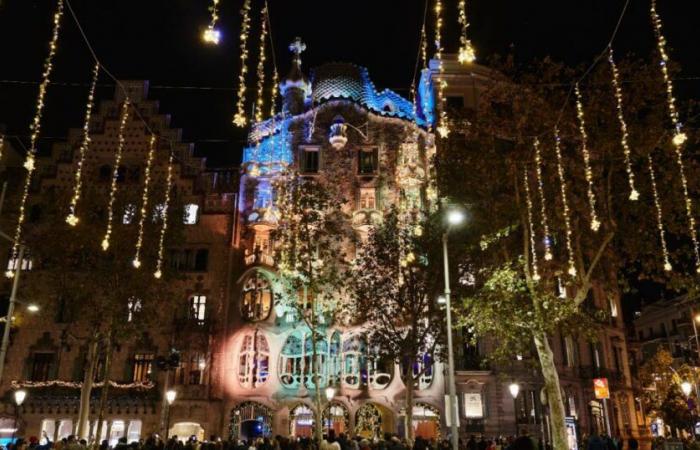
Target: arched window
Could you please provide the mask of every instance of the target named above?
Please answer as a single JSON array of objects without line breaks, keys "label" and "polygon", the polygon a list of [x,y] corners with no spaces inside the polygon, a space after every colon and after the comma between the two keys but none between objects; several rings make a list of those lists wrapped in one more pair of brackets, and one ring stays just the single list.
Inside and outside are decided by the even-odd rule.
[{"label": "arched window", "polygon": [[296,437],[303,437],[310,438],[313,432],[314,418],[313,412],[306,404],[299,404],[290,411],[290,435]]},{"label": "arched window", "polygon": [[418,389],[420,390],[428,388],[431,384],[433,379],[433,364],[432,357],[427,354],[423,354],[413,365],[413,372],[414,378],[418,376]]},{"label": "arched window", "polygon": [[261,332],[257,331],[253,334],[245,335],[239,354],[238,378],[241,385],[248,388],[255,388],[260,386],[267,381],[269,374],[269,365],[270,353],[267,340]]},{"label": "arched window", "polygon": [[336,331],[332,335],[330,339],[329,354],[329,358],[327,366],[328,370],[328,380],[331,385],[337,386],[341,383],[342,365],[342,342],[340,333]]},{"label": "arched window", "polygon": [[327,343],[325,339],[318,337],[316,343],[316,356],[317,358],[316,371],[314,371],[313,360],[313,344],[310,332],[305,337],[304,365],[305,377],[305,384],[307,388],[315,387],[316,378],[318,378],[318,382],[320,386],[326,386],[327,382],[327,368],[328,352]]},{"label": "arched window", "polygon": [[343,342],[343,364],[342,381],[344,385],[350,388],[359,389],[363,383],[363,374],[365,374],[365,360],[366,346],[364,341],[360,336],[356,335],[351,337]]},{"label": "arched window", "polygon": [[304,349],[303,344],[303,340],[299,333],[294,333],[289,335],[284,345],[280,354],[279,370],[280,380],[283,386],[291,388],[297,387],[301,384],[302,378]]},{"label": "arched window", "polygon": [[384,389],[391,382],[394,371],[394,361],[388,358],[377,356],[377,351],[373,350],[367,359],[369,387],[372,389]]},{"label": "arched window", "polygon": [[269,279],[261,273],[256,271],[246,279],[243,285],[241,304],[241,312],[244,319],[251,321],[260,321],[268,318],[272,307],[272,291]]},{"label": "arched window", "polygon": [[347,408],[342,403],[336,402],[332,402],[324,408],[322,417],[323,417],[324,434],[330,435],[332,430],[337,437],[342,433],[348,433],[349,429],[349,413]]}]

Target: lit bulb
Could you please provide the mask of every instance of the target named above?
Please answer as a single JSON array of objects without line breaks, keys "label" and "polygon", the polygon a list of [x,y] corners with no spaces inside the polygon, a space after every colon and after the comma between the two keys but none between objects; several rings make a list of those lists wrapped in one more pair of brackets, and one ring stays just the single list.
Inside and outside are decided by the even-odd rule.
[{"label": "lit bulb", "polygon": [[672,265],[668,262],[667,261],[664,265],[664,270],[668,272],[670,272],[672,269]]},{"label": "lit bulb", "polygon": [[568,270],[568,274],[572,276],[576,276],[577,272],[575,268],[576,267],[570,266]]},{"label": "lit bulb", "polygon": [[539,281],[541,278],[539,274],[537,273],[535,273],[532,277],[533,280],[535,281]]},{"label": "lit bulb", "polygon": [[8,270],[5,272],[5,276],[8,278],[13,278],[14,274],[14,271],[12,270]]},{"label": "lit bulb", "polygon": [[239,113],[236,113],[234,117],[233,122],[236,126],[240,127],[244,127],[246,124],[246,119],[244,115]]},{"label": "lit bulb", "polygon": [[593,231],[598,231],[600,227],[601,223],[597,219],[593,219],[591,222],[590,227]]},{"label": "lit bulb", "polygon": [[136,268],[140,268],[141,264],[141,261],[138,259],[134,259],[132,262],[133,267]]},{"label": "lit bulb", "polygon": [[110,245],[109,240],[106,238],[102,240],[101,246],[104,251],[107,251]]},{"label": "lit bulb", "polygon": [[447,138],[449,134],[449,128],[445,125],[441,125],[437,128],[438,134],[439,132],[440,137],[445,138]]},{"label": "lit bulb", "polygon": [[423,232],[422,227],[420,226],[416,226],[414,230],[414,235],[420,237],[418,236],[422,236]]},{"label": "lit bulb", "polygon": [[162,273],[161,270],[157,270],[154,274],[154,276],[156,279],[160,279],[162,277]]},{"label": "lit bulb", "polygon": [[637,190],[633,190],[630,192],[629,199],[633,201],[634,201],[638,200],[640,195],[638,191]]},{"label": "lit bulb", "polygon": [[683,132],[677,132],[674,136],[672,141],[674,145],[679,146],[683,145],[687,140],[687,135]]},{"label": "lit bulb", "polygon": [[202,35],[202,40],[206,43],[217,45],[220,40],[220,31],[210,26],[205,29]]},{"label": "lit bulb", "polygon": [[30,172],[32,172],[35,168],[35,159],[33,155],[29,154],[26,159],[23,165],[26,170]]},{"label": "lit bulb", "polygon": [[458,60],[461,64],[470,63],[474,62],[476,58],[474,48],[469,44],[465,45],[467,46],[460,47],[458,54]]},{"label": "lit bulb", "polygon": [[553,256],[551,252],[547,251],[546,253],[545,251],[544,259],[548,261],[552,260],[553,258]]},{"label": "lit bulb", "polygon": [[76,226],[79,221],[79,218],[73,214],[71,212],[66,218],[66,222],[71,226]]}]

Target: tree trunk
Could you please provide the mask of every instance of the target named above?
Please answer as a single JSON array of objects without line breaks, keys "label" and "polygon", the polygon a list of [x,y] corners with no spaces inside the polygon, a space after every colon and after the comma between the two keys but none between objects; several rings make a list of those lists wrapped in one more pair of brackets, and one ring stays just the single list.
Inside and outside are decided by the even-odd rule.
[{"label": "tree trunk", "polygon": [[316,316],[315,308],[316,304],[312,301],[311,322],[312,358],[311,376],[314,381],[314,402],[315,406],[314,411],[314,432],[315,438],[319,446],[323,439],[322,401],[320,384],[321,382],[321,377],[319,371],[319,364],[317,351]]},{"label": "tree trunk", "polygon": [[414,394],[415,380],[413,376],[412,366],[409,366],[403,380],[406,390],[405,420],[405,435],[410,446],[412,446],[415,436],[414,437],[413,420],[413,412]]},{"label": "tree trunk", "polygon": [[568,450],[566,426],[565,421],[565,415],[559,378],[554,361],[554,356],[546,335],[544,332],[536,331],[533,336],[541,367],[541,371],[545,382],[545,388],[547,395],[551,420],[553,448],[555,450]]},{"label": "tree trunk", "polygon": [[107,407],[109,384],[109,377],[112,355],[112,341],[111,332],[109,332],[105,339],[105,354],[104,373],[102,381],[102,387],[98,413],[96,431],[94,441],[94,447],[95,449],[99,448],[106,407]]},{"label": "tree trunk", "polygon": [[81,438],[86,440],[89,436],[90,429],[89,425],[90,399],[95,375],[95,371],[97,364],[97,354],[99,342],[98,336],[94,336],[89,344],[86,364],[84,369],[83,382],[81,389],[78,420],[76,434]]}]

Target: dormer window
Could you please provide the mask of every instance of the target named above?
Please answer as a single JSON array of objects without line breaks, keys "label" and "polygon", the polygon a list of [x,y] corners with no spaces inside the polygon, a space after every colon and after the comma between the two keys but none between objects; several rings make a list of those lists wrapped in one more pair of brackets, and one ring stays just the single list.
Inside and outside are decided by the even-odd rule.
[{"label": "dormer window", "polygon": [[377,173],[378,169],[378,149],[375,147],[371,148],[363,148],[359,150],[358,155],[358,174],[363,175],[373,175]]}]

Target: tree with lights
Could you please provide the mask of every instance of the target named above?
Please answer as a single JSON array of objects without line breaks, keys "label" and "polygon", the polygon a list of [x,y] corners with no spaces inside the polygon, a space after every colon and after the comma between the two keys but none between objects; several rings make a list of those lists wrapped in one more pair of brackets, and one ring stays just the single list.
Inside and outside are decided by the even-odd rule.
[{"label": "tree with lights", "polygon": [[[490,336],[497,347],[491,357],[513,359],[534,344],[545,386],[553,427],[554,448],[566,449],[565,416],[559,378],[548,338],[557,333],[592,337],[596,325],[611,312],[608,303],[618,305],[621,294],[630,288],[627,279],[653,279],[681,289],[693,286],[692,246],[685,245],[687,229],[684,207],[670,148],[672,133],[665,127],[663,82],[655,66],[625,59],[616,67],[622,79],[634,81],[625,85],[623,116],[630,125],[625,138],[633,145],[621,145],[621,129],[610,67],[598,66],[576,90],[576,108],[561,109],[575,71],[546,59],[525,68],[516,67],[512,60],[496,60],[493,65],[510,79],[494,80],[480,96],[476,118],[465,127],[467,134],[449,136],[436,160],[441,191],[446,195],[470,206],[472,218],[461,255],[460,275],[473,281],[462,286],[462,322],[480,336]],[[670,260],[675,270],[670,270],[661,256],[660,230],[673,239]],[[653,168],[657,186],[652,185],[649,167]],[[631,185],[638,191],[640,202],[630,193]],[[630,169],[637,176],[631,184]],[[625,165],[626,149],[631,164]],[[696,179],[690,190],[697,193]]]},{"label": "tree with lights", "polygon": [[372,349],[372,358],[389,360],[398,364],[405,389],[406,435],[411,442],[414,438],[413,419],[414,392],[419,379],[428,371],[434,370],[433,362],[439,358],[444,342],[444,313],[437,303],[437,298],[443,287],[440,281],[440,264],[430,264],[431,261],[441,261],[440,256],[433,253],[440,248],[440,237],[429,232],[438,228],[429,226],[425,220],[402,219],[397,209],[393,208],[385,215],[383,222],[375,226],[370,232],[367,241],[361,245],[350,273],[351,282],[349,290],[357,322],[364,324],[368,347]]},{"label": "tree with lights", "polygon": [[281,291],[277,293],[276,302],[291,312],[308,331],[311,341],[312,355],[309,375],[314,387],[314,437],[320,443],[322,439],[322,415],[323,407],[321,393],[323,377],[318,347],[324,338],[324,332],[346,306],[341,300],[345,286],[347,265],[344,247],[353,236],[347,215],[342,210],[343,198],[332,183],[319,178],[303,177],[290,172],[275,183],[276,205],[280,219],[274,237],[277,244],[278,279]]},{"label": "tree with lights", "polygon": [[[142,259],[146,267],[135,269],[132,264],[135,216],[131,215],[138,198],[135,192],[125,192],[124,197],[116,206],[118,211],[125,211],[114,228],[112,244],[107,252],[99,247],[104,231],[104,192],[90,189],[85,191],[81,209],[84,219],[75,227],[65,224],[66,213],[61,193],[46,192],[41,203],[32,207],[36,213],[28,228],[27,241],[36,270],[28,274],[27,296],[44,305],[47,312],[55,314],[56,320],[66,324],[65,333],[69,338],[86,347],[76,434],[88,438],[90,404],[95,378],[103,377],[98,410],[99,417],[96,436],[100,436],[108,396],[110,364],[114,347],[142,337],[146,333],[157,332],[163,321],[162,313],[176,298],[170,294],[167,279],[172,279],[171,274],[156,280],[148,266],[155,266],[158,250],[157,246],[143,246]],[[161,217],[156,213],[146,223],[146,239],[157,243]],[[176,226],[168,233],[167,242],[170,246],[179,240],[181,229]]]}]

